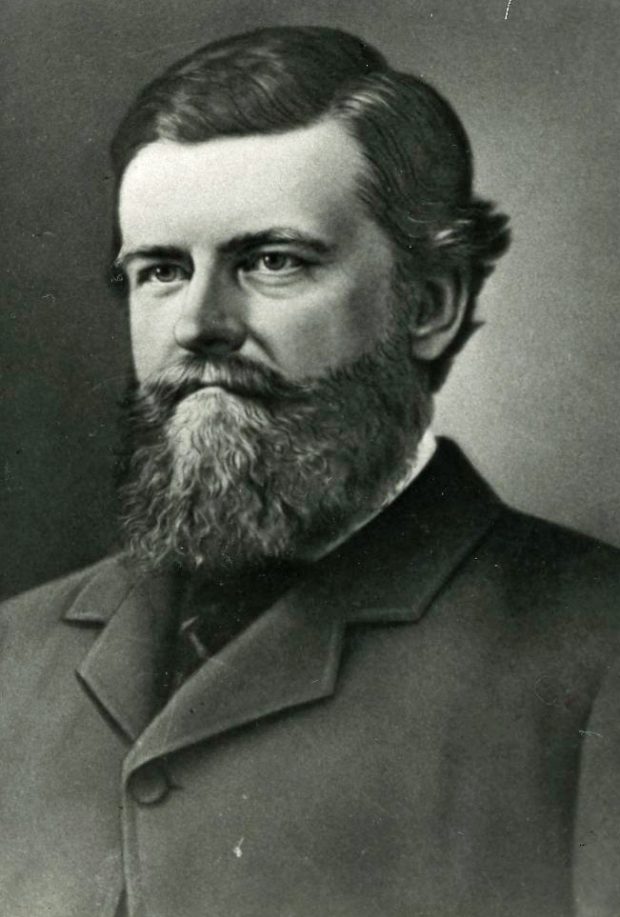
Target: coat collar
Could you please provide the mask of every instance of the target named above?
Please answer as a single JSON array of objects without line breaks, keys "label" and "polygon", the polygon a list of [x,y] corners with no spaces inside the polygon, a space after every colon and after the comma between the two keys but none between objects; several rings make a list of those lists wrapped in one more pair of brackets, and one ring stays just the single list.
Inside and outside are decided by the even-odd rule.
[{"label": "coat collar", "polygon": [[494,522],[502,505],[453,443],[441,439],[436,455],[416,481],[392,506],[334,552],[313,566],[297,585],[191,677],[157,714],[158,653],[165,638],[171,600],[168,584],[158,579],[134,581],[120,558],[108,560],[78,596],[64,618],[69,623],[106,624],[77,672],[88,692],[134,744],[126,764],[131,769],[153,758],[282,710],[328,696],[335,687],[345,625],[355,622],[414,622],[420,619],[442,586]]}]

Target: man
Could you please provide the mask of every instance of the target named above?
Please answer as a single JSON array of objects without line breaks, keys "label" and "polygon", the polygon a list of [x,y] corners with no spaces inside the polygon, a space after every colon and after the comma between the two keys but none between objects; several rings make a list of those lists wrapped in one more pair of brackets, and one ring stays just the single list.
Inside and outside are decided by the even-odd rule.
[{"label": "man", "polygon": [[242,35],[207,46],[174,66],[139,95],[112,144],[117,183],[116,271],[122,271],[128,296],[135,376],[127,397],[127,449],[122,474],[124,552],[4,605],[3,614],[1,913],[16,915],[266,915],[367,917],[417,915],[610,915],[619,913],[617,757],[618,558],[613,549],[504,507],[454,444],[432,438],[432,398],[474,327],[474,307],[484,279],[507,244],[506,219],[473,195],[471,156],[465,132],[447,102],[419,79],[391,70],[378,52],[346,33],[318,28],[277,28]]}]

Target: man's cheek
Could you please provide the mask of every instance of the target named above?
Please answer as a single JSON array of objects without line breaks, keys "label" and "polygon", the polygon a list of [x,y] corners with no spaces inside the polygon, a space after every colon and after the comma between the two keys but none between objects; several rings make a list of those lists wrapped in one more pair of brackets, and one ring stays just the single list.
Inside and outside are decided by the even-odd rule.
[{"label": "man's cheek", "polygon": [[145,380],[154,374],[166,368],[168,362],[167,355],[169,349],[166,345],[166,331],[154,317],[150,322],[141,316],[140,319],[132,320],[131,325],[131,344],[133,359],[137,377],[141,381]]}]

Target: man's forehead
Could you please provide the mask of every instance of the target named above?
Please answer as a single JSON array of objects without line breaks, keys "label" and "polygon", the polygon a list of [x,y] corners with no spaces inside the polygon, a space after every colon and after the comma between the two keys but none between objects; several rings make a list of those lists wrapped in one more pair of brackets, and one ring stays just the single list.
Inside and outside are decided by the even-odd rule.
[{"label": "man's forehead", "polygon": [[279,134],[219,138],[189,145],[161,139],[143,148],[130,163],[122,181],[119,198],[119,218],[125,243],[150,241],[143,236],[164,230],[176,235],[208,230],[219,233],[259,230],[267,225],[297,226],[306,233],[340,233],[347,225],[368,218],[355,190],[365,162],[358,145],[342,125],[330,119],[311,126]]}]

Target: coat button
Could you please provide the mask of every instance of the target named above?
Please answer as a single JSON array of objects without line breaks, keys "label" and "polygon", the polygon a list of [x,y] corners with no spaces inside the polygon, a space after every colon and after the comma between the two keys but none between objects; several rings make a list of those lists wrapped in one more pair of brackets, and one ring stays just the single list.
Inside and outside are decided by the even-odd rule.
[{"label": "coat button", "polygon": [[163,766],[156,762],[151,762],[134,772],[129,781],[129,791],[136,803],[146,806],[162,802],[167,796],[170,790],[170,784]]}]

